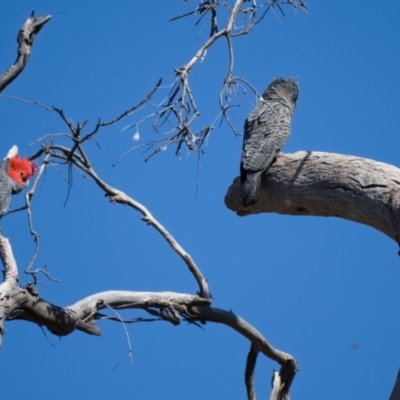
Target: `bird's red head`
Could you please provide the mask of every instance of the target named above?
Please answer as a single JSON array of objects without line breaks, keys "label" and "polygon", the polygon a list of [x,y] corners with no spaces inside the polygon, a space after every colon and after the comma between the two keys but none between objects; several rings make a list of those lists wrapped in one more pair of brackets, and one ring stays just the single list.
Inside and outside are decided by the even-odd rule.
[{"label": "bird's red head", "polygon": [[37,164],[27,158],[25,159],[20,159],[18,154],[10,158],[8,173],[11,179],[12,179],[20,186],[26,186],[29,179],[31,177],[35,174],[38,168]]}]

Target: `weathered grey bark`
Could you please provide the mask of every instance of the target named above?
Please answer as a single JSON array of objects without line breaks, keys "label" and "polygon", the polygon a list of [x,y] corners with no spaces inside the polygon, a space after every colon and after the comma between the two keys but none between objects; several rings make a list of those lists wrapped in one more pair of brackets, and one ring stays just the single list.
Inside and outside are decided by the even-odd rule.
[{"label": "weathered grey bark", "polygon": [[0,77],[0,92],[14,80],[24,69],[31,55],[31,49],[35,36],[50,19],[51,15],[46,15],[37,19],[34,15],[33,11],[31,15],[27,20],[19,32],[17,40],[18,44],[17,58],[14,64],[8,68],[6,72]]},{"label": "weathered grey bark", "polygon": [[67,335],[76,329],[81,330],[87,333],[97,335],[100,333],[99,329],[78,318],[72,310],[62,308],[47,302],[39,297],[37,290],[32,286],[20,287],[18,284],[18,269],[13,255],[11,246],[7,238],[0,235],[0,257],[4,266],[4,280],[0,285],[0,348],[2,343],[2,338],[4,331],[4,325],[7,320],[21,319],[33,322],[41,326],[46,326],[53,333],[60,336]]},{"label": "weathered grey bark", "polygon": [[210,301],[199,296],[186,294],[182,294],[171,292],[144,292],[122,291],[106,291],[89,296],[66,308],[72,310],[77,317],[82,320],[93,319],[100,319],[96,315],[100,310],[109,307],[116,309],[135,309],[139,308],[147,310],[152,308],[156,308],[160,310],[160,316],[175,324],[180,323],[180,316],[191,322],[204,321],[221,323],[234,329],[248,339],[252,344],[253,349],[282,364],[292,361],[293,369],[297,371],[297,365],[292,356],[274,348],[270,344],[261,333],[243,319],[236,315],[231,311],[227,311],[210,306]]},{"label": "weathered grey bark", "polygon": [[260,189],[259,200],[255,205],[247,208],[242,206],[242,202],[240,178],[236,178],[226,194],[225,201],[226,206],[242,216],[259,213],[276,213],[292,215],[323,216],[339,217],[368,225],[384,233],[397,242],[400,231],[400,169],[390,165],[368,159],[329,153],[303,151],[292,154],[281,154],[262,179]]}]

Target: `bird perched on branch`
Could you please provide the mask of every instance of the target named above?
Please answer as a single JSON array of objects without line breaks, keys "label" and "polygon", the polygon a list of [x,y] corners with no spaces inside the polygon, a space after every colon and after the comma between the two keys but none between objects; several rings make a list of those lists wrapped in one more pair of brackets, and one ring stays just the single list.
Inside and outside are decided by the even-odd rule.
[{"label": "bird perched on branch", "polygon": [[15,144],[9,151],[7,155],[0,164],[0,217],[8,209],[11,198],[11,194],[16,194],[22,191],[29,183],[29,178],[34,175],[38,167],[35,163],[27,158],[21,160],[18,153],[18,148]]},{"label": "bird perched on branch", "polygon": [[291,79],[276,78],[266,89],[256,108],[248,115],[244,125],[244,134],[243,149],[240,168],[243,200],[243,205],[246,207],[256,203],[258,199],[258,192],[261,176],[272,164],[290,135],[290,124],[292,117],[293,110],[295,109],[299,92],[298,83]]}]

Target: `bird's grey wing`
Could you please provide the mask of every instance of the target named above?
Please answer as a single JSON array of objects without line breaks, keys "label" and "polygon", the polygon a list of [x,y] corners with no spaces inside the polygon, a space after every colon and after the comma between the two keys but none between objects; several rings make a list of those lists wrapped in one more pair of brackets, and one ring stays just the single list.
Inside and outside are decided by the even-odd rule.
[{"label": "bird's grey wing", "polygon": [[12,186],[10,184],[10,179],[8,175],[9,160],[5,158],[0,164],[0,217],[8,208],[10,203]]},{"label": "bird's grey wing", "polygon": [[277,103],[264,102],[251,113],[246,120],[244,130],[244,140],[241,164],[241,170],[242,192],[245,205],[253,204],[257,201],[257,197],[260,175],[270,167],[282,147],[287,140],[290,134],[290,114]]},{"label": "bird's grey wing", "polygon": [[263,108],[263,112],[258,111],[257,109],[252,112],[246,120],[244,128],[244,141],[242,157],[243,170],[253,172],[266,170],[271,165],[277,154],[287,140],[290,134],[290,116],[288,116],[286,110],[282,110],[274,105],[265,104]]}]

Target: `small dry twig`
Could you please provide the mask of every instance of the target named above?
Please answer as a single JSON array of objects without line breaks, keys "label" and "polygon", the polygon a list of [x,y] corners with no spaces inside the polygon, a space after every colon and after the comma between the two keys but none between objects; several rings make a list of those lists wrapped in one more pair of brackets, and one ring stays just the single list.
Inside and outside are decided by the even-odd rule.
[{"label": "small dry twig", "polygon": [[[263,2],[239,0],[230,1],[204,0],[195,9],[170,19],[170,21],[175,21],[191,16],[199,16],[195,25],[208,18],[209,28],[208,38],[203,42],[189,61],[181,67],[175,68],[175,78],[171,85],[159,88],[160,93],[163,89],[170,88],[168,92],[158,104],[147,104],[152,110],[145,117],[126,126],[123,130],[135,128],[135,134],[140,138],[139,126],[145,121],[152,122],[148,132],[162,134],[162,139],[158,138],[144,143],[151,152],[146,161],[156,154],[167,149],[172,146],[176,147],[175,154],[180,157],[184,148],[190,153],[194,152],[201,155],[203,146],[211,132],[216,128],[215,124],[219,119],[221,124],[225,121],[234,133],[238,135],[241,129],[232,120],[231,114],[234,108],[239,106],[238,97],[239,93],[246,93],[245,86],[251,87],[256,94],[257,92],[245,78],[233,77],[234,61],[234,54],[233,39],[250,33],[254,27],[263,20],[267,12],[276,8],[284,15],[282,6],[289,6],[307,13],[307,5],[301,0],[272,0]],[[199,128],[195,123],[201,115],[189,77],[195,65],[204,61],[208,51],[220,38],[226,38],[229,55],[229,59],[227,71],[218,100],[220,110],[216,118]],[[224,26],[219,30],[218,25]],[[135,146],[128,151],[139,147]]]}]

